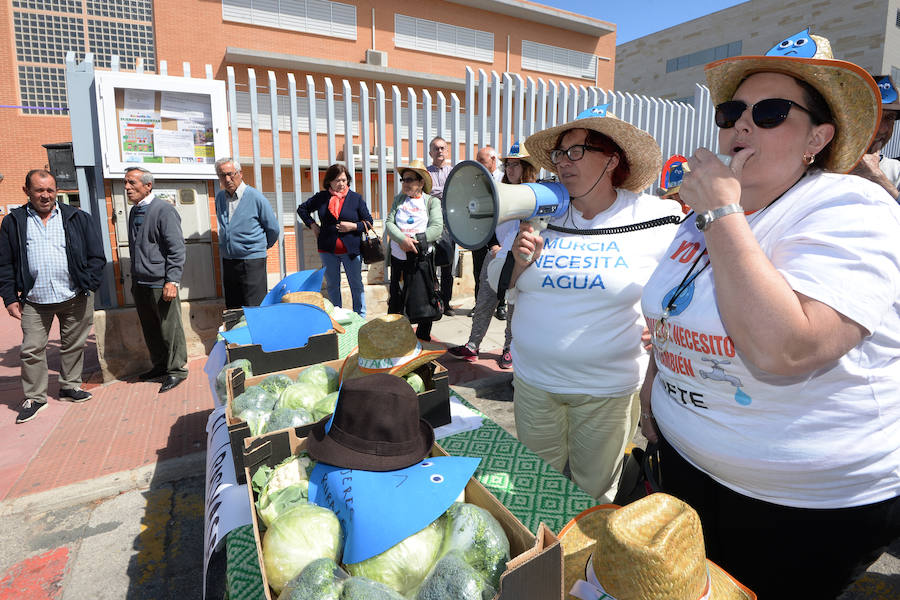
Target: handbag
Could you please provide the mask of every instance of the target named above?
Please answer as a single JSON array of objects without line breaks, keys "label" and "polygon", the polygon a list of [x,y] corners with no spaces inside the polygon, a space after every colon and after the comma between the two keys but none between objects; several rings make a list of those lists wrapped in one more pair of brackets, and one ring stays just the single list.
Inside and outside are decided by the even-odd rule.
[{"label": "handbag", "polygon": [[403,300],[403,312],[411,323],[415,324],[440,320],[443,315],[443,301],[440,294],[440,285],[435,273],[434,252],[427,249],[428,245],[424,240],[424,234],[417,234],[422,251],[415,253],[408,253],[403,272],[403,281],[401,293]]},{"label": "handbag", "polygon": [[362,238],[360,242],[360,254],[365,264],[372,264],[384,261],[385,257],[381,241],[371,226],[367,221],[363,221],[365,228],[362,233]]},{"label": "handbag", "polygon": [[452,265],[454,254],[454,243],[450,235],[449,230],[445,227],[442,232],[441,236],[434,243],[434,248],[435,254],[434,258],[435,266],[440,267]]},{"label": "handbag", "polygon": [[623,506],[653,493],[662,491],[660,473],[658,443],[650,442],[645,450],[638,447],[633,448],[625,460],[619,482],[619,486],[613,504]]}]

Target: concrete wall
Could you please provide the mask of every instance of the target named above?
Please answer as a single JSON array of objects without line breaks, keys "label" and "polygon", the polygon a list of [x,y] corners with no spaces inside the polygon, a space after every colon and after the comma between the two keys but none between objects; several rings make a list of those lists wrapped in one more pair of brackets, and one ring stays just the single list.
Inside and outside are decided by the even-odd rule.
[{"label": "concrete wall", "polygon": [[[703,64],[667,74],[666,63],[670,59],[741,40],[743,55],[763,54],[781,40],[808,27],[811,33],[830,39],[835,58],[856,63],[868,70],[883,71],[884,61],[900,63],[900,31],[894,25],[898,0],[862,0],[843,2],[824,0],[751,0],[746,2],[620,45],[616,48],[616,90],[669,98],[693,97],[696,83],[706,84]],[[885,24],[890,31],[886,41]]]}]

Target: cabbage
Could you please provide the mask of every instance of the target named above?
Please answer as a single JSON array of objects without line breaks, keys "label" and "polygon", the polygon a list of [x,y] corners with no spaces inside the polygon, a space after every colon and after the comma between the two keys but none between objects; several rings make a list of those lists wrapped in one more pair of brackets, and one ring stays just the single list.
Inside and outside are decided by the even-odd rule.
[{"label": "cabbage", "polygon": [[279,398],[277,407],[282,408],[301,408],[313,414],[317,402],[327,395],[327,392],[315,386],[308,383],[293,383],[284,390]]},{"label": "cabbage", "polygon": [[351,577],[344,582],[340,600],[405,600],[405,598],[387,586],[379,582],[362,577]]},{"label": "cabbage", "polygon": [[224,404],[227,398],[227,384],[228,374],[231,369],[242,368],[246,377],[252,377],[252,370],[250,361],[246,359],[238,359],[224,365],[220,370],[216,377],[215,389],[219,399]]},{"label": "cabbage", "polygon": [[302,408],[285,408],[276,408],[271,414],[268,420],[265,431],[269,432],[287,428],[292,428],[313,423],[315,420],[310,412]]},{"label": "cabbage", "polygon": [[349,577],[334,561],[328,558],[322,558],[313,561],[306,566],[301,573],[289,582],[278,597],[278,600],[340,600],[344,580]]},{"label": "cabbage", "polygon": [[335,391],[325,396],[316,403],[313,410],[313,419],[317,421],[334,412],[338,398],[339,392]]},{"label": "cabbage", "polygon": [[461,552],[465,560],[486,579],[489,584],[495,588],[499,587],[499,579],[506,567],[506,563],[509,559],[509,542],[499,522],[486,510],[473,504],[457,502],[453,504],[445,514],[446,525],[441,552],[442,556],[453,550]]},{"label": "cabbage", "polygon": [[256,504],[257,510],[260,519],[267,528],[271,526],[272,522],[280,516],[299,504],[308,503],[308,481],[301,481],[301,482],[285,487],[265,496],[266,503],[259,499]]},{"label": "cabbage", "polygon": [[274,396],[259,386],[250,386],[242,393],[233,399],[232,404],[232,414],[236,416],[248,409],[258,409],[270,411],[274,408],[277,401],[277,396]]},{"label": "cabbage", "polygon": [[317,364],[307,368],[298,375],[297,380],[298,383],[308,383],[313,385],[320,389],[324,390],[326,394],[337,391],[339,386],[339,375],[338,371],[331,367],[321,364]]},{"label": "cabbage", "polygon": [[442,516],[422,530],[407,538],[380,554],[360,562],[344,565],[351,575],[365,577],[383,583],[406,597],[420,585],[436,560],[441,546],[445,525]]},{"label": "cabbage", "polygon": [[339,522],[336,515],[328,509],[309,503],[300,504],[281,515],[273,521],[263,537],[262,544],[263,565],[269,585],[278,593],[311,562],[320,558],[329,558],[336,562],[339,560],[342,546],[342,536]]},{"label": "cabbage", "polygon": [[417,373],[413,372],[403,377],[409,384],[417,394],[425,392],[426,390],[424,382],[421,376]]},{"label": "cabbage", "polygon": [[277,397],[282,393],[284,389],[291,385],[294,381],[288,376],[280,373],[276,373],[268,376],[258,383],[258,386]]},{"label": "cabbage", "polygon": [[236,415],[237,418],[246,422],[250,430],[252,436],[258,436],[265,432],[267,423],[270,416],[270,410],[254,408],[249,408]]}]

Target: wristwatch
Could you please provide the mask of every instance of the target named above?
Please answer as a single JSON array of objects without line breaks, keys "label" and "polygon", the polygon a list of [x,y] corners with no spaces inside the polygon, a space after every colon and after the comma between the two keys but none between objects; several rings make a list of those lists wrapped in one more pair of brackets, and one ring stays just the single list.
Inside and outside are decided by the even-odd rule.
[{"label": "wristwatch", "polygon": [[696,214],[695,222],[697,229],[702,232],[707,230],[714,221],[727,215],[740,212],[742,213],[743,210],[740,204],[734,203],[701,213]]}]

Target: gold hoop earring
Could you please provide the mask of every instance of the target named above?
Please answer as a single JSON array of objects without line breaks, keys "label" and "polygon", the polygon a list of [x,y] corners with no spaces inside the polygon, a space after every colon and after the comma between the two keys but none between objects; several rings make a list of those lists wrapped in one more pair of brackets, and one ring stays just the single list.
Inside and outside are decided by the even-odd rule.
[{"label": "gold hoop earring", "polygon": [[803,154],[803,160],[807,166],[811,166],[814,162],[816,157],[815,154],[813,154],[808,152]]}]

